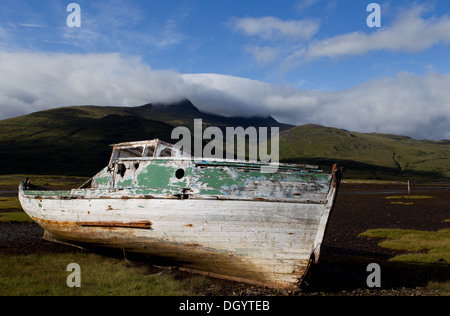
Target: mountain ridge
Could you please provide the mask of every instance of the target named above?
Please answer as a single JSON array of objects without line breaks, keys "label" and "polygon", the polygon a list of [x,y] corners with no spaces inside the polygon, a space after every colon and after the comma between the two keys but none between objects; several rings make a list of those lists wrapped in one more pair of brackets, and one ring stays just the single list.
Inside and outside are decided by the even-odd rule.
[{"label": "mountain ridge", "polygon": [[173,143],[171,132],[176,126],[185,126],[192,130],[194,119],[202,119],[204,128],[208,126],[227,127],[271,127],[276,126],[280,128],[280,160],[284,162],[307,163],[317,164],[325,169],[336,162],[347,167],[350,177],[374,178],[402,178],[406,177],[427,178],[438,180],[450,179],[450,141],[446,140],[440,141],[416,140],[406,136],[377,133],[361,133],[313,124],[295,126],[278,122],[272,117],[228,117],[202,112],[187,99],[169,104],[149,103],[137,107],[103,106],[86,105],[54,108],[0,121],[0,173],[27,173],[92,175],[105,166],[110,156],[110,144],[122,142],[157,138]]},{"label": "mountain ridge", "polygon": [[390,134],[353,132],[341,129],[311,124],[299,126],[280,133],[280,152],[285,161],[296,162],[303,160],[319,163],[337,161],[362,171],[376,179],[387,173],[391,175],[402,177],[409,177],[450,178],[450,144],[447,140],[441,141],[418,140],[405,136]]}]

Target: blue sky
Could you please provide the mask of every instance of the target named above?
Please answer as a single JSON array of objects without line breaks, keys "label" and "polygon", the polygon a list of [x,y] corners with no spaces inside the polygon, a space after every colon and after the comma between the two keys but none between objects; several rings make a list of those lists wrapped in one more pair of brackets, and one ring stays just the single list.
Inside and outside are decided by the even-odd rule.
[{"label": "blue sky", "polygon": [[[446,0],[422,1],[351,1],[347,0],[249,1],[221,0],[115,1],[68,1],[52,0],[41,1],[1,0],[0,5],[0,119],[58,106],[77,104],[120,105],[135,106],[150,102],[167,102],[186,97],[204,111],[227,115],[271,115],[282,121],[294,124],[314,123],[364,132],[380,132],[402,134],[417,138],[450,139],[450,92],[446,92],[450,79],[450,2]],[[67,5],[72,2],[80,4],[81,27],[67,27]],[[366,10],[369,3],[376,3],[380,5],[381,27],[370,28],[365,20],[371,13]]]}]

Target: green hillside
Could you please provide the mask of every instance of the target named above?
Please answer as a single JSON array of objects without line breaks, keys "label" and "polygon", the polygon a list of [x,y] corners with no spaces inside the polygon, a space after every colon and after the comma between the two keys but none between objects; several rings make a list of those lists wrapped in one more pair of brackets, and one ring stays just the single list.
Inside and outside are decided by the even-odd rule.
[{"label": "green hillside", "polygon": [[293,126],[279,123],[271,117],[265,118],[224,117],[200,112],[188,99],[177,103],[167,105],[157,104],[149,104],[137,107],[120,107],[80,106],[66,107],[42,111],[18,117],[0,121],[0,173],[69,174],[88,176],[92,175],[104,167],[108,162],[111,151],[109,145],[121,142],[152,139],[157,138],[170,142],[172,130],[177,126],[193,127],[194,119],[203,119],[204,126],[212,125],[220,127],[233,126],[279,126],[281,131]]},{"label": "green hillside", "polygon": [[348,176],[362,176],[370,178],[405,177],[410,177],[414,178],[423,177],[433,178],[437,180],[444,180],[441,178],[450,178],[450,141],[420,141],[407,137],[394,135],[373,133],[369,134],[360,133],[310,124],[296,127],[281,133],[280,138],[280,154],[283,160],[293,162],[307,161],[317,163],[323,166],[329,165],[333,162],[338,162],[346,167]]},{"label": "green hillside", "polygon": [[78,106],[58,108],[0,121],[0,174],[24,173],[37,174],[59,174],[91,176],[105,166],[110,156],[110,144],[121,142],[151,139],[156,138],[171,142],[171,132],[177,126],[186,126],[192,129],[194,119],[203,119],[203,126],[233,127],[242,126],[267,127],[276,126],[280,127],[280,159],[285,162],[308,163],[318,164],[327,171],[334,162],[346,167],[346,178],[399,179],[446,181],[450,179],[450,141],[420,141],[401,136],[374,133],[370,134],[359,133],[311,124],[296,127],[278,122],[270,117],[227,117],[200,112],[188,99],[171,105],[149,104],[137,107],[122,107]]},{"label": "green hillside", "polygon": [[99,118],[86,117],[81,109],[69,108],[61,108],[32,114],[12,119],[5,120],[0,122],[0,173],[70,174],[91,175],[101,169],[107,164],[110,154],[110,144],[125,141],[153,138],[169,139],[173,128],[169,125],[158,121],[147,120],[137,116],[109,114]]}]

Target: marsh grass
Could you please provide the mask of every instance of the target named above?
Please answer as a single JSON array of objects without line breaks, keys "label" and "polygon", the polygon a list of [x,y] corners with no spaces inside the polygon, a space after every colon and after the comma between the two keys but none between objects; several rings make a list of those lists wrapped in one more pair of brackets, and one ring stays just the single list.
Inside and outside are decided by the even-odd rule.
[{"label": "marsh grass", "polygon": [[405,205],[410,206],[415,204],[416,203],[408,202],[392,202],[389,204],[396,205]]},{"label": "marsh grass", "polygon": [[22,210],[19,200],[17,197],[0,197],[0,212],[3,211],[18,210]]},{"label": "marsh grass", "polygon": [[[395,200],[389,203],[393,205],[403,205],[410,206],[415,204],[415,203],[410,201],[415,200],[420,200],[433,199],[437,198],[432,196],[414,195],[404,195],[400,196],[389,196],[384,199],[391,200]],[[407,200],[405,201],[396,201],[398,200]]]},{"label": "marsh grass", "polygon": [[404,195],[400,196],[389,196],[384,199],[390,199],[388,200],[395,199],[405,199],[410,200],[427,199],[433,199],[437,198],[432,196],[416,195]]},{"label": "marsh grass", "polygon": [[4,213],[0,213],[0,223],[33,223],[34,221],[24,212],[8,212]]},{"label": "marsh grass", "polygon": [[397,255],[388,261],[420,266],[429,269],[430,271],[445,270],[447,277],[443,280],[431,280],[428,284],[429,288],[442,290],[445,294],[450,294],[450,230],[430,231],[422,231],[391,229],[371,229],[359,235],[362,236],[376,238],[386,238],[378,245],[384,248],[403,251],[407,251],[408,253]]},{"label": "marsh grass", "polygon": [[[194,295],[201,288],[209,286],[209,280],[203,277],[197,276],[178,281],[172,273],[159,273],[155,275],[148,275],[146,266],[139,266],[123,260],[92,254],[54,254],[19,256],[0,256],[0,296],[143,296],[175,296]],[[81,288],[68,288],[66,281],[72,271],[66,271],[69,263],[78,263],[81,269]]]},{"label": "marsh grass", "polygon": [[450,230],[443,230],[435,232],[392,229],[373,229],[362,233],[361,236],[369,237],[386,238],[386,240],[382,241],[379,246],[390,249],[397,250],[402,250],[412,252],[419,252],[421,253],[399,255],[389,260],[398,261],[404,261],[424,263],[430,263],[437,262],[442,259],[450,263]]}]

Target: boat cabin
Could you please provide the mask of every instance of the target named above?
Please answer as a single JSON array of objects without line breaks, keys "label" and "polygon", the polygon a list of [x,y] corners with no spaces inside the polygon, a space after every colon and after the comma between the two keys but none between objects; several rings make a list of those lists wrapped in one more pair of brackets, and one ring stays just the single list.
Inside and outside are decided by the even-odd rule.
[{"label": "boat cabin", "polygon": [[[191,156],[187,151],[183,151],[183,148],[157,139],[151,140],[120,143],[111,145],[113,149],[109,163],[106,167],[95,175],[90,183],[92,189],[114,189],[149,188],[157,187],[158,192],[163,192],[170,191],[174,185],[173,177],[185,187],[188,180],[185,176],[192,167]],[[179,191],[178,186],[175,190]]]},{"label": "boat cabin", "polygon": [[138,158],[161,158],[168,157],[175,158],[190,157],[189,153],[183,152],[183,147],[179,147],[169,143],[162,141],[158,139],[132,142],[128,142],[111,145],[113,149],[109,164],[111,167],[117,159]]}]

